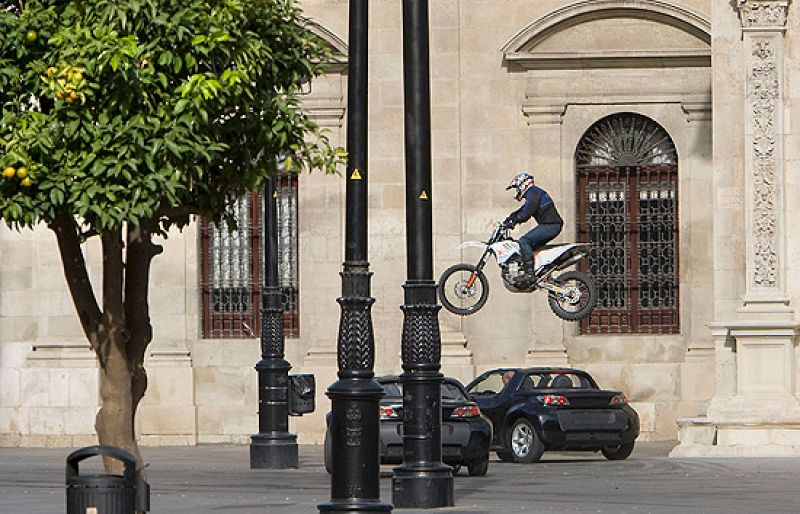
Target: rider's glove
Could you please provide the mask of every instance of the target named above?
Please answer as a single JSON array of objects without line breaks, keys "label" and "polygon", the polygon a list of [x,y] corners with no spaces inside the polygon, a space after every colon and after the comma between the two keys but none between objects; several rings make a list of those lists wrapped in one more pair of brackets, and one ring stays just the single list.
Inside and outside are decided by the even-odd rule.
[{"label": "rider's glove", "polygon": [[515,222],[513,218],[514,217],[508,217],[503,221],[502,226],[503,229],[513,229],[516,223]]}]

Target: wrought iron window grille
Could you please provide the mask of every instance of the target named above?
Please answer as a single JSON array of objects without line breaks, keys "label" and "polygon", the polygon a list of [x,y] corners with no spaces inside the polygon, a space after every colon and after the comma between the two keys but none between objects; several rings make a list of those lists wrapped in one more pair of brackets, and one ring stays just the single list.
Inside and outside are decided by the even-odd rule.
[{"label": "wrought iron window grille", "polygon": [[678,215],[677,153],[671,139],[664,129],[648,118],[637,114],[621,113],[599,121],[586,132],[576,151],[578,226],[578,240],[595,243],[583,268],[595,278],[598,287],[599,303],[592,315],[581,322],[581,333],[589,334],[640,333],[679,333]]},{"label": "wrought iron window grille", "polygon": [[[201,219],[200,226],[201,295],[202,309],[202,333],[204,338],[257,338],[261,328],[260,314],[262,289],[264,285],[264,251],[263,194],[259,192],[246,195],[235,202],[232,214],[236,221],[236,227],[232,228],[224,223],[213,224]],[[299,337],[298,198],[297,173],[280,173],[277,187],[279,259],[279,277],[283,298],[284,315],[283,320],[285,337]]]}]

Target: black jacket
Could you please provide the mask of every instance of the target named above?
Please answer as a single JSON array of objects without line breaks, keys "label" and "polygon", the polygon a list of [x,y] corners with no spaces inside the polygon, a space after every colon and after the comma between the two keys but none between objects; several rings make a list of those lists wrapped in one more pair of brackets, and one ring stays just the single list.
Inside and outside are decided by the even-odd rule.
[{"label": "black jacket", "polygon": [[520,208],[509,215],[515,224],[521,224],[533,217],[539,225],[546,224],[554,224],[563,225],[563,220],[559,214],[552,199],[548,193],[538,186],[533,185],[524,193],[525,204]]}]

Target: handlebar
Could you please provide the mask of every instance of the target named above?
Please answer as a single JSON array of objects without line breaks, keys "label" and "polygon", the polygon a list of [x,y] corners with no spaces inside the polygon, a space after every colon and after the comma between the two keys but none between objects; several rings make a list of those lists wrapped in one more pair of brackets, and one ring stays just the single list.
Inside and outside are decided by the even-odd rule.
[{"label": "handlebar", "polygon": [[503,222],[497,222],[494,224],[494,228],[490,237],[486,243],[490,245],[502,239],[510,239],[508,232],[511,230],[507,228],[503,228]]}]

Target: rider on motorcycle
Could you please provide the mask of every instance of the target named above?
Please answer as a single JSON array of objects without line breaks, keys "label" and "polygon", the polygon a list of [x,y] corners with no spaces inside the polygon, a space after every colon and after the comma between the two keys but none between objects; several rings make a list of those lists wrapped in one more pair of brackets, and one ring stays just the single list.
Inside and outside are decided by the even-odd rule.
[{"label": "rider on motorcycle", "polygon": [[563,222],[550,195],[544,190],[534,184],[534,177],[528,173],[518,173],[511,181],[506,190],[515,189],[515,197],[517,201],[525,200],[525,204],[510,214],[503,223],[503,227],[511,229],[533,217],[538,225],[519,238],[520,252],[524,260],[524,272],[529,277],[533,277],[535,273],[534,253],[558,235],[562,230]]}]

